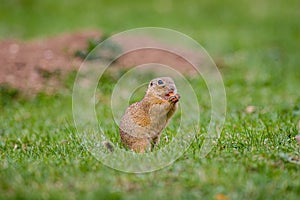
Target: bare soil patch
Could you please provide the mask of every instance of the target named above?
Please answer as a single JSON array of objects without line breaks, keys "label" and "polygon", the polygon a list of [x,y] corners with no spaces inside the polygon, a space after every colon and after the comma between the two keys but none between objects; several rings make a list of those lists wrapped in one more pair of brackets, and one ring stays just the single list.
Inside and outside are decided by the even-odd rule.
[{"label": "bare soil patch", "polygon": [[[56,91],[60,86],[63,79],[70,71],[77,70],[83,61],[81,58],[75,56],[75,52],[79,50],[86,50],[88,47],[88,40],[100,40],[101,36],[101,32],[94,30],[87,30],[71,33],[66,33],[53,37],[28,41],[23,41],[16,39],[8,39],[0,41],[0,84],[6,84],[27,94],[35,94],[40,91],[51,92]],[[179,71],[184,73],[193,74],[196,72],[192,65],[186,60],[179,56],[163,50],[155,49],[140,49],[142,50],[133,51],[126,53],[116,60],[112,66],[117,69],[122,69],[148,63],[158,63],[170,66]],[[121,42],[123,49],[128,49],[133,43],[146,43],[150,40],[146,38],[130,38]],[[183,52],[193,56],[193,52],[185,49]]]},{"label": "bare soil patch", "polygon": [[59,86],[60,79],[70,71],[78,69],[82,61],[82,60],[74,56],[74,53],[78,50],[87,48],[87,40],[92,39],[99,39],[101,35],[99,31],[90,30],[88,31],[84,31],[72,33],[66,33],[53,37],[28,41],[23,41],[15,39],[9,39],[0,41],[0,84],[7,84],[14,88],[16,88],[26,93],[35,93],[42,90],[47,92],[55,90],[55,88]]}]

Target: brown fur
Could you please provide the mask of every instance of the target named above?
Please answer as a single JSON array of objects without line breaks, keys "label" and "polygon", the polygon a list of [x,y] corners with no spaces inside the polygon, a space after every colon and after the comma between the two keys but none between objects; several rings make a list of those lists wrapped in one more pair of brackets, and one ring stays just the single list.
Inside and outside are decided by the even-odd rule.
[{"label": "brown fur", "polygon": [[[144,152],[148,150],[151,150],[153,145],[158,145],[161,133],[177,109],[180,96],[176,92],[176,87],[172,79],[167,77],[162,77],[154,79],[150,82],[146,93],[143,99],[139,102],[137,102],[128,107],[123,116],[121,120],[120,127],[120,132],[121,140],[124,146],[137,152]],[[164,84],[158,84],[160,79]],[[167,94],[173,94],[170,96]]]}]

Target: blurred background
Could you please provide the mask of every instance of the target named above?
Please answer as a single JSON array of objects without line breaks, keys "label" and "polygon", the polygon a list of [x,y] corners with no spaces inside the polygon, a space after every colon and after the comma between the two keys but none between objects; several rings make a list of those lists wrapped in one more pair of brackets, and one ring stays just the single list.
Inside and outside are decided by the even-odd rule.
[{"label": "blurred background", "polygon": [[115,0],[109,1],[99,0],[75,0],[71,2],[66,0],[56,1],[46,0],[42,1],[34,0],[1,0],[0,15],[0,34],[1,38],[12,37],[17,37],[26,39],[49,36],[68,31],[80,30],[88,28],[96,28],[108,34],[116,33],[132,28],[148,26],[156,26],[174,29],[184,33],[194,38],[198,41],[214,55],[224,55],[245,49],[250,52],[257,51],[258,47],[262,50],[272,49],[275,56],[282,51],[288,53],[293,51],[295,55],[299,42],[299,14],[298,9],[300,5],[299,1],[293,0],[287,2],[283,0],[268,1],[263,1],[255,0],[251,1],[243,0],[237,2],[233,0],[217,1],[174,1],[170,0],[152,1],[133,1],[127,2]]},{"label": "blurred background", "polygon": [[170,0],[140,1],[133,1],[127,2],[119,0],[91,0],[87,1],[81,0],[68,1],[64,0],[59,1],[47,0],[40,1],[36,0],[0,0],[0,38],[19,38],[27,40],[52,36],[62,33],[90,29],[96,29],[107,35],[138,27],[156,26],[173,29],[188,35],[198,41],[214,59],[218,66],[222,67],[227,66],[239,68],[257,68],[261,70],[257,75],[253,70],[254,75],[244,73],[247,79],[257,78],[258,82],[263,76],[274,76],[274,84],[287,80],[291,81],[292,77],[299,78],[300,28],[299,22],[300,16],[300,2],[296,0],[291,0],[287,2],[283,0],[267,1],[254,0],[250,1],[245,0],[237,1],[232,0],[218,1],[174,1]]}]

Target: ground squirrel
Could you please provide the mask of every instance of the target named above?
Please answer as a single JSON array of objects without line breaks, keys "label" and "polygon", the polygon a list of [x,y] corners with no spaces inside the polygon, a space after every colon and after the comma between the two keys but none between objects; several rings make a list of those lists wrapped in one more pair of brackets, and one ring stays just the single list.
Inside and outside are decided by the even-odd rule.
[{"label": "ground squirrel", "polygon": [[158,144],[162,130],[166,127],[170,119],[178,108],[178,102],[180,98],[180,94],[177,94],[177,89],[173,80],[169,77],[159,77],[161,78],[156,78],[150,81],[148,88],[144,97],[141,101],[135,103],[128,107],[125,113],[121,119],[119,128],[121,139],[123,145],[137,152],[144,152],[152,149],[154,145]]}]

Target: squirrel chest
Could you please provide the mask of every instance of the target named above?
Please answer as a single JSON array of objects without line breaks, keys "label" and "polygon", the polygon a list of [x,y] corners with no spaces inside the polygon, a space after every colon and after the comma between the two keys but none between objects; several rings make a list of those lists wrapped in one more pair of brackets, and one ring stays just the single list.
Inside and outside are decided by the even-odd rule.
[{"label": "squirrel chest", "polygon": [[160,133],[167,124],[168,120],[168,114],[171,108],[170,107],[172,106],[169,106],[164,103],[160,104],[154,104],[149,110],[150,121],[149,128],[149,135],[151,138],[155,137],[160,134]]}]

